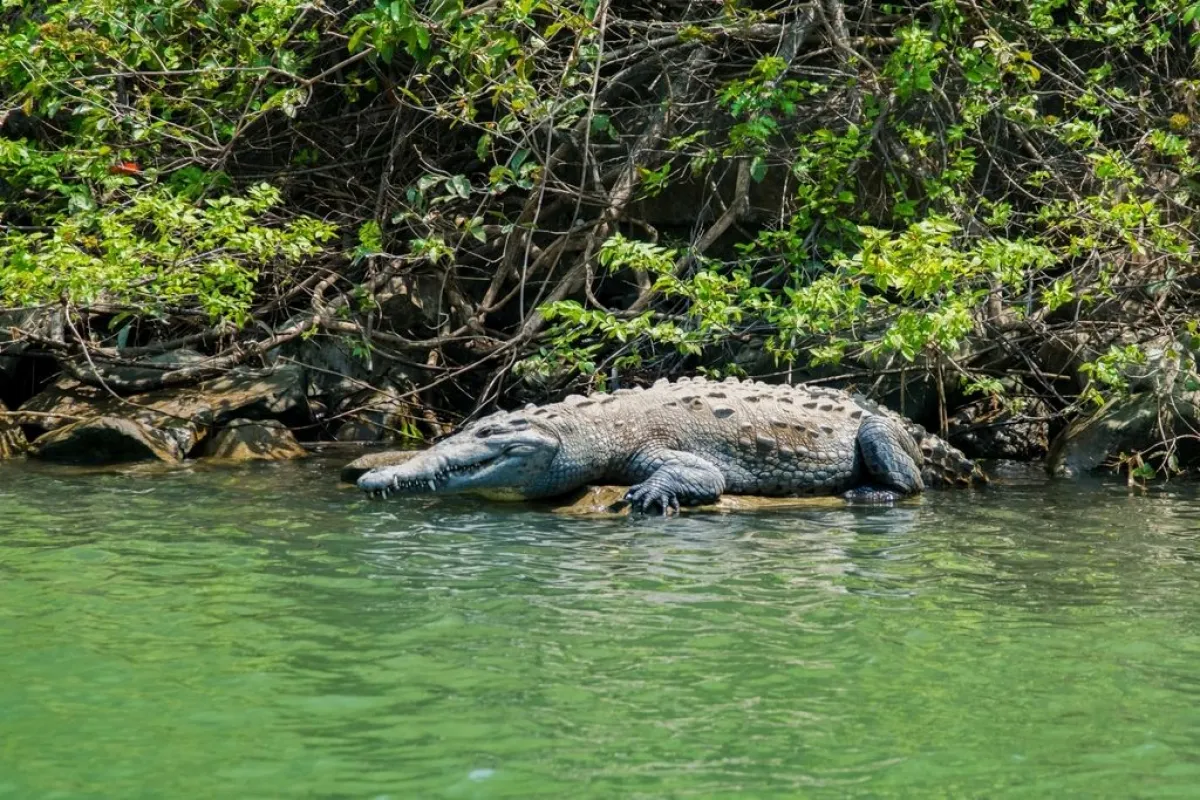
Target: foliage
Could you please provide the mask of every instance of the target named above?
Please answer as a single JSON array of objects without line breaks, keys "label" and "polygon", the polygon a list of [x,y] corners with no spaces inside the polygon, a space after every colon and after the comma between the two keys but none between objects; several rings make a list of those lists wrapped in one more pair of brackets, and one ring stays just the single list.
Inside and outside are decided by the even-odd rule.
[{"label": "foliage", "polygon": [[304,99],[291,73],[306,62],[299,50],[316,30],[303,28],[307,5],[286,0],[255,3],[249,13],[241,13],[240,3],[144,3],[121,0],[92,0],[46,5],[37,15],[18,13],[7,35],[0,38],[0,84],[11,98],[4,114],[49,121],[47,127],[28,126],[33,137],[0,138],[0,165],[4,169],[5,227],[0,233],[0,305],[103,304],[162,318],[182,310],[200,310],[209,320],[245,324],[265,274],[282,283],[304,259],[322,252],[335,233],[332,225],[285,208],[279,191],[267,184],[250,184],[241,192],[229,192],[230,178],[217,159],[198,158],[205,151],[226,151],[241,131],[274,110],[290,111]]},{"label": "foliage", "polygon": [[[894,354],[909,363],[948,355],[966,387],[999,395],[997,360],[972,357],[979,344],[1001,326],[1024,326],[1052,339],[1068,327],[1055,316],[1077,308],[1097,315],[1143,291],[1167,300],[1182,288],[1180,276],[1194,273],[1196,157],[1190,138],[1199,86],[1187,78],[1191,44],[1178,26],[1197,11],[1168,2],[1111,4],[1097,17],[1082,3],[1033,4],[1022,18],[985,6],[982,18],[971,22],[943,3],[932,19],[918,17],[895,27],[896,44],[872,72],[846,81],[798,81],[778,56],[761,57],[745,77],[732,77],[716,93],[726,119],[705,118],[696,125],[728,131],[722,156],[748,158],[756,182],[771,168],[786,168],[792,182],[784,214],[739,246],[737,259],[723,264],[689,251],[686,241],[657,248],[657,255],[632,248],[617,233],[600,250],[602,264],[613,270],[650,272],[670,314],[629,316],[568,300],[546,306],[554,346],[534,357],[540,375],[553,375],[555,358],[564,369],[607,369],[595,343],[609,341],[613,363],[644,365],[671,344],[683,356],[722,352],[739,333],[752,332],[776,363],[812,367],[854,360],[867,366]],[[1122,390],[1112,352],[1136,360],[1137,345],[1125,345],[1084,364],[1081,374],[1089,402]],[[1165,75],[1179,75],[1173,89],[1114,71],[1156,58]],[[715,164],[709,148],[684,148],[694,174]],[[1095,42],[1089,55],[1068,60],[1062,42]],[[1109,315],[1113,337],[1132,321]],[[573,362],[568,354],[587,347],[588,361]]]},{"label": "foliage", "polygon": [[200,309],[212,320],[245,325],[261,270],[269,266],[281,271],[277,278],[285,281],[286,269],[320,250],[321,244],[333,236],[332,227],[304,216],[277,227],[259,223],[279,202],[279,193],[266,184],[250,187],[245,197],[226,195],[194,203],[166,191],[142,190],[123,206],[108,205],[103,214],[87,206],[51,219],[51,230],[9,232],[0,239],[0,303],[19,306],[65,302],[74,305],[104,304],[163,318],[180,309]]},{"label": "foliage", "polygon": [[955,354],[974,327],[973,311],[996,280],[1019,289],[1028,272],[1051,267],[1056,257],[1047,247],[1020,240],[978,240],[969,250],[955,246],[956,225],[945,218],[933,217],[912,224],[900,237],[868,226],[859,226],[860,245],[853,255],[839,255],[815,277],[802,269],[792,271],[778,292],[758,285],[747,268],[728,270],[713,262],[682,280],[672,274],[675,251],[615,236],[600,249],[600,260],[607,268],[643,270],[658,276],[656,287],[666,296],[686,299],[688,310],[685,327],[672,322],[655,323],[651,313],[624,320],[610,312],[591,311],[575,301],[560,301],[544,308],[547,317],[560,323],[551,329],[553,345],[564,362],[579,343],[599,336],[621,343],[640,362],[639,336],[649,345],[673,344],[683,353],[700,354],[703,345],[728,337],[748,315],[767,321],[773,333],[765,340],[766,351],[779,362],[793,363],[799,356],[797,342],[820,339],[809,351],[810,364],[840,363],[849,348],[857,346],[861,354],[898,354],[911,363],[920,353],[935,350]]},{"label": "foliage", "polygon": [[[681,370],[812,373],[833,368],[852,379],[872,378],[888,365],[949,373],[953,391],[1040,396],[1062,414],[1123,391],[1117,377],[1155,337],[1173,336],[1194,318],[1200,83],[1194,75],[1200,4],[1183,0],[1036,0],[1027,4],[865,4],[849,12],[841,0],[764,5],[740,0],[709,6],[668,2],[655,9],[616,0],[364,0],[336,8],[289,0],[85,0],[0,8],[7,32],[0,36],[0,290],[7,305],[71,301],[87,329],[99,303],[160,317],[185,331],[232,319],[245,345],[305,311],[318,327],[306,334],[344,336],[371,352],[371,363],[453,368],[452,380],[429,373],[430,404],[489,403],[515,370],[524,392]],[[1039,355],[1086,338],[1085,368],[1062,376]]]}]

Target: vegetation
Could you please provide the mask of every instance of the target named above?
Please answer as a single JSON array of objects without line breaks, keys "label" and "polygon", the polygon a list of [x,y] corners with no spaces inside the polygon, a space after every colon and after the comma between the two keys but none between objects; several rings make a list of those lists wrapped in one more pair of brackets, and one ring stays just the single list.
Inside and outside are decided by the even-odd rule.
[{"label": "vegetation", "polygon": [[0,306],[65,309],[67,324],[55,342],[19,328],[14,337],[42,348],[78,376],[129,389],[85,365],[134,363],[163,339],[203,347],[213,359],[167,380],[190,380],[255,359],[295,338],[343,339],[373,381],[391,381],[431,409],[469,411],[507,390],[525,396],[693,370],[814,377],[871,387],[900,372],[936,382],[941,426],[955,406],[983,397],[994,411],[1058,421],[1149,384],[1164,395],[1197,389],[1197,209],[1200,202],[1200,3],[1184,0],[901,3],[565,0],[388,0],[338,7],[297,0],[88,0],[34,5],[0,2],[0,199]]}]

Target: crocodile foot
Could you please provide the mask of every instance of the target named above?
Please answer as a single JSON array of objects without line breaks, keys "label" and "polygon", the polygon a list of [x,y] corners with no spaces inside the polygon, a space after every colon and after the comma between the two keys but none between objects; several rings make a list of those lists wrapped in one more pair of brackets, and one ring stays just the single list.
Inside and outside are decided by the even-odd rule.
[{"label": "crocodile foot", "polygon": [[629,489],[625,496],[625,500],[629,502],[635,512],[649,514],[656,506],[660,508],[663,516],[667,516],[672,510],[678,512],[681,504],[678,494],[669,487],[660,483],[647,481]]},{"label": "crocodile foot", "polygon": [[908,494],[883,486],[867,484],[844,492],[842,497],[850,503],[869,505],[890,505],[905,498]]}]

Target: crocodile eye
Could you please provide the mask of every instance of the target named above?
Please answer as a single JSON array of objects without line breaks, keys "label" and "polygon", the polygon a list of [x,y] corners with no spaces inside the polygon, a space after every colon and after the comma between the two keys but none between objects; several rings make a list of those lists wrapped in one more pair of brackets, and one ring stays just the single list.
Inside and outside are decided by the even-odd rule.
[{"label": "crocodile eye", "polygon": [[496,433],[496,429],[490,426],[479,429],[475,434],[477,438],[487,438],[494,435]]}]

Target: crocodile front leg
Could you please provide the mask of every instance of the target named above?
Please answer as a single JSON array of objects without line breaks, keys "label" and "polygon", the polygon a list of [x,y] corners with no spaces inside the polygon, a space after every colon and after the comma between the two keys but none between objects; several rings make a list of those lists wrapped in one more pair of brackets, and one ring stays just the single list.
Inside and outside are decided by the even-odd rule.
[{"label": "crocodile front leg", "polygon": [[681,505],[697,505],[715,502],[726,488],[724,474],[709,461],[690,453],[674,450],[663,450],[648,454],[636,456],[630,466],[634,475],[649,475],[634,486],[624,495],[636,512],[648,513],[657,505],[665,517],[671,509],[678,511]]},{"label": "crocodile front leg", "polygon": [[852,489],[843,495],[847,500],[868,503],[891,502],[905,496],[921,492],[925,489],[920,468],[923,459],[920,449],[905,428],[888,417],[870,416],[863,421],[857,434],[857,446],[870,483]]}]

